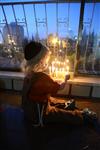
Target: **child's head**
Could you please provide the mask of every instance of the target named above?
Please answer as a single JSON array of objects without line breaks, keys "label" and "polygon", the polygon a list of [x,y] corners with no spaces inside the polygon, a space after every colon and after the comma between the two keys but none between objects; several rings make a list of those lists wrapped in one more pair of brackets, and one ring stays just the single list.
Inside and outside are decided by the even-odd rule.
[{"label": "child's head", "polygon": [[37,71],[43,71],[45,70],[48,63],[50,52],[48,48],[40,43],[33,41],[29,43],[25,46],[24,51],[24,56],[26,60],[26,69],[24,70],[28,71],[32,71],[30,70]]}]

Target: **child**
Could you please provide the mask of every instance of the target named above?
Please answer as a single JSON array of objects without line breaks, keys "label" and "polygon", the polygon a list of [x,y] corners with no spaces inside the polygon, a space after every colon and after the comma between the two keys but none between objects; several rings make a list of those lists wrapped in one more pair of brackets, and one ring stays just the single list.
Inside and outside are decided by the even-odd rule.
[{"label": "child", "polygon": [[[22,106],[24,110],[25,116],[28,120],[30,120],[35,123],[40,123],[39,120],[39,116],[35,114],[37,114],[37,110],[38,106],[40,110],[40,106],[45,106],[44,110],[43,111],[43,117],[50,121],[60,123],[60,122],[78,125],[83,124],[84,118],[83,111],[77,109],[71,110],[64,109],[53,106],[50,105],[51,101],[50,100],[50,96],[55,96],[55,94],[62,89],[63,89],[66,83],[69,78],[67,75],[65,78],[65,82],[61,84],[59,84],[56,82],[47,74],[45,72],[48,66],[48,61],[50,57],[50,50],[45,46],[40,43],[36,42],[33,41],[26,45],[24,51],[25,59],[24,68],[26,75],[24,82],[22,96]],[[38,104],[42,104],[40,105],[36,105]]]}]

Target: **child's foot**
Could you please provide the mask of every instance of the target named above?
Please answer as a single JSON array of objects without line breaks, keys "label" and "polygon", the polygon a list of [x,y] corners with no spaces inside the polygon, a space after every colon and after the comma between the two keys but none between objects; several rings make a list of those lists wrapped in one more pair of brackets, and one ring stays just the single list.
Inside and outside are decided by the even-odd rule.
[{"label": "child's foot", "polygon": [[83,115],[85,122],[89,123],[93,123],[92,124],[96,121],[97,121],[97,114],[96,113],[92,111],[87,108],[86,107],[83,111]]}]

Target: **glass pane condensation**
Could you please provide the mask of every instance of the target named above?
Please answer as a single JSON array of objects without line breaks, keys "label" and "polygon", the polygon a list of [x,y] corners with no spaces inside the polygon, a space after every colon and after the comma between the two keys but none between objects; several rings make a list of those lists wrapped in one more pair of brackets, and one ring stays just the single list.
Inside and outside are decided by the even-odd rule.
[{"label": "glass pane condensation", "polygon": [[[22,64],[24,59],[23,50],[25,44],[32,40],[40,41],[41,43],[48,44],[46,45],[50,47],[50,49],[56,48],[57,52],[56,50],[58,56],[63,56],[61,55],[66,54],[66,58],[68,58],[69,62],[70,70],[73,70],[76,44],[78,33],[79,20],[80,8],[80,3],[51,3],[33,4],[28,3],[30,4],[19,3],[21,4],[5,5],[0,5],[0,17],[1,15],[0,22],[0,69],[2,70],[6,70],[21,71]],[[58,48],[58,43],[55,47],[51,43],[53,42],[50,40],[56,37],[58,40],[59,43],[60,41],[60,45]]]}]

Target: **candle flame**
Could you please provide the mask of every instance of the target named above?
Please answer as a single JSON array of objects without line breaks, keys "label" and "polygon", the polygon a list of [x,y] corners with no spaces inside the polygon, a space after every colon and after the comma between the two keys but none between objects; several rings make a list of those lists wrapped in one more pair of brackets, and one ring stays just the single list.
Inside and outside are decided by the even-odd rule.
[{"label": "candle flame", "polygon": [[68,73],[69,75],[69,65],[68,64],[69,60],[68,60],[64,62],[63,62],[59,60],[58,61],[56,57],[53,62],[52,60],[51,66],[49,66],[49,73],[51,77],[59,81],[59,80],[64,81],[65,79],[65,77]]}]

